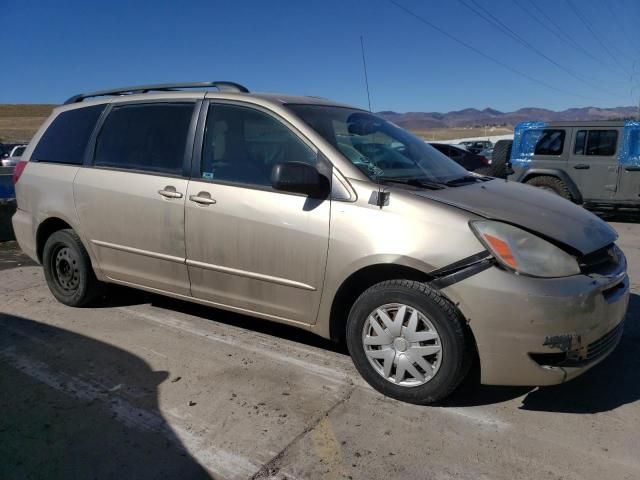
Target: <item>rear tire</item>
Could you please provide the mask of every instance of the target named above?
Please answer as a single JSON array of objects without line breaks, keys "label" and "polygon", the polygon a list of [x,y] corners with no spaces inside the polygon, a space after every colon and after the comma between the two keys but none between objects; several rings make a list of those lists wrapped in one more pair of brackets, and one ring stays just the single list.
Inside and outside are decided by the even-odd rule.
[{"label": "rear tire", "polygon": [[361,294],[352,307],[347,322],[347,345],[353,361],[358,371],[369,384],[384,395],[409,403],[424,405],[433,403],[444,398],[453,392],[467,374],[473,357],[468,336],[465,332],[463,320],[453,305],[436,290],[423,283],[406,280],[391,280],[374,285]]},{"label": "rear tire", "polygon": [[547,176],[538,176],[533,178],[526,181],[525,183],[529,185],[534,186],[546,190],[556,194],[570,201],[574,201],[568,188],[564,182],[557,177]]},{"label": "rear tire", "polygon": [[57,300],[68,306],[79,307],[87,305],[99,297],[103,291],[103,284],[98,281],[93,270],[90,259],[78,235],[72,229],[65,229],[54,232],[46,241],[43,252],[43,263],[45,278],[50,290]]}]

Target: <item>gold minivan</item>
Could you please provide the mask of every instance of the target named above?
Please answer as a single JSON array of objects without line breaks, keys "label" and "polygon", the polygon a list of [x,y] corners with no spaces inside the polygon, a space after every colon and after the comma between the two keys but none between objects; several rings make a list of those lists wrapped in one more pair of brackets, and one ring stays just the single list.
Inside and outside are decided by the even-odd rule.
[{"label": "gold minivan", "polygon": [[359,372],[374,388],[390,397],[423,405],[442,399],[454,390],[477,358],[483,383],[497,385],[548,385],[566,382],[607,357],[621,337],[629,293],[625,256],[615,243],[617,235],[604,221],[566,200],[536,188],[468,172],[417,137],[370,112],[313,97],[252,93],[232,81],[131,87],[74,96],[53,112],[29,145],[14,173],[18,209],[12,221],[21,249],[42,264],[51,293],[66,306],[85,306],[100,296],[105,282],[120,284],[303,328],[346,344]]}]

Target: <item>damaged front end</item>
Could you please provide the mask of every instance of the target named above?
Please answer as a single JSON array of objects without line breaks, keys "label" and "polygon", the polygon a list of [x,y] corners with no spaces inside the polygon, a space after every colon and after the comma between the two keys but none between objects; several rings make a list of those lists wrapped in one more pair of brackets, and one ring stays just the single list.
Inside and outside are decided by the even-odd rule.
[{"label": "damaged front end", "polygon": [[551,336],[546,337],[543,346],[560,350],[559,352],[545,353],[531,353],[530,356],[535,362],[542,366],[551,367],[581,367],[586,366],[598,360],[614,350],[622,337],[624,326],[624,322],[620,322],[616,327],[600,338],[588,344],[584,344],[580,334],[567,334]]}]

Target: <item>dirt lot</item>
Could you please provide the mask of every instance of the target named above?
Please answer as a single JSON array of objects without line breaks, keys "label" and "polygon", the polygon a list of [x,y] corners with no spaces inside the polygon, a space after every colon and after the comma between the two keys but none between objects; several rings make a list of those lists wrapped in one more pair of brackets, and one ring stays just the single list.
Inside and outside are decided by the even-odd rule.
[{"label": "dirt lot", "polygon": [[439,407],[412,406],[382,397],[362,382],[344,351],[319,338],[276,324],[124,289],[115,289],[100,308],[70,309],[54,301],[44,284],[40,267],[28,265],[13,244],[3,244],[0,265],[0,479],[139,478],[185,478],[363,479],[386,478],[429,479],[640,479],[638,440],[640,413],[640,224],[614,223],[629,261],[633,294],[623,339],[617,350],[601,364],[572,383],[546,389],[481,387],[471,378],[451,400]]},{"label": "dirt lot", "polygon": [[477,127],[468,127],[436,129],[411,130],[417,135],[426,140],[433,142],[441,140],[447,140],[463,138],[485,137],[488,136],[513,134],[513,129],[512,125],[507,127],[493,127],[489,128]]}]

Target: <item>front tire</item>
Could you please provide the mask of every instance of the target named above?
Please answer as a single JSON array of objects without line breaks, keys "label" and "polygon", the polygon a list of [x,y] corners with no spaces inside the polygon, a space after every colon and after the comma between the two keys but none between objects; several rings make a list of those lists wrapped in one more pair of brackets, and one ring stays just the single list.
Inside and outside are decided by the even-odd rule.
[{"label": "front tire", "polygon": [[87,305],[96,299],[103,291],[103,285],[95,276],[90,259],[78,235],[72,229],[65,229],[54,232],[46,241],[43,252],[43,263],[45,278],[52,294],[62,303],[69,306],[78,307]]},{"label": "front tire", "polygon": [[472,358],[462,319],[455,308],[436,290],[423,283],[405,280],[390,280],[372,286],[357,299],[350,312],[347,324],[347,346],[357,370],[372,387],[387,396],[410,403],[424,405],[433,403],[446,397],[456,388],[467,374]]}]

